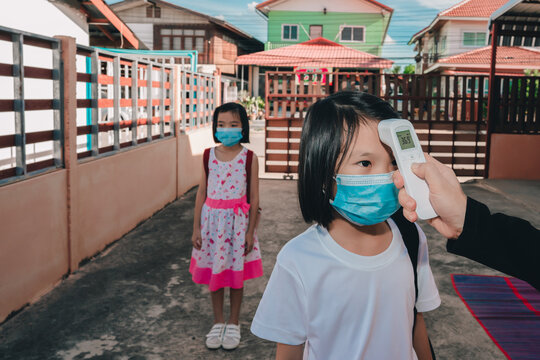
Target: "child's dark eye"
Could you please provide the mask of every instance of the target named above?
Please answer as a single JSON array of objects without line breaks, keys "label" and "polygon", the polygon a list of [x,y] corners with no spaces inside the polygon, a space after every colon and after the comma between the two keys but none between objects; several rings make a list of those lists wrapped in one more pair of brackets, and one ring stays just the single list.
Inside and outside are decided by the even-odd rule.
[{"label": "child's dark eye", "polygon": [[366,160],[358,162],[358,164],[364,167],[368,167],[372,164],[370,163],[372,162]]},{"label": "child's dark eye", "polygon": [[397,163],[395,159],[393,160],[392,161],[392,166],[396,167],[397,165]]}]

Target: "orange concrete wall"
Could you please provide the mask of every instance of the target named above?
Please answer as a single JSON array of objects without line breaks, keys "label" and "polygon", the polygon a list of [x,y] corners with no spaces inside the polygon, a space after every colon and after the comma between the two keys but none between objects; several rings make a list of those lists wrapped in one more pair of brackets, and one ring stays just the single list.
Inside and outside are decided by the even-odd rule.
[{"label": "orange concrete wall", "polygon": [[506,134],[493,134],[491,140],[490,159],[489,178],[498,179],[519,179],[540,180],[540,135]]},{"label": "orange concrete wall", "polygon": [[68,271],[67,191],[67,173],[64,169],[22,181],[0,187],[0,322],[4,320],[11,312],[17,310],[51,289]]},{"label": "orange concrete wall", "polygon": [[111,156],[81,164],[77,168],[77,190],[74,201],[73,226],[77,229],[72,240],[72,264],[75,269],[80,261],[93,255],[115,240],[121,237],[165,205],[176,198],[176,139],[173,138],[143,146]]},{"label": "orange concrete wall", "polygon": [[76,164],[69,170],[72,176],[71,223],[71,240],[68,234],[68,170],[60,170],[0,187],[0,322],[4,321],[7,316],[50,290],[68,272],[77,268],[81,261],[96,254],[109,244],[120,238],[164,206],[198,184],[203,171],[202,156],[204,149],[214,145],[210,126],[169,139],[157,141],[105,157]]}]

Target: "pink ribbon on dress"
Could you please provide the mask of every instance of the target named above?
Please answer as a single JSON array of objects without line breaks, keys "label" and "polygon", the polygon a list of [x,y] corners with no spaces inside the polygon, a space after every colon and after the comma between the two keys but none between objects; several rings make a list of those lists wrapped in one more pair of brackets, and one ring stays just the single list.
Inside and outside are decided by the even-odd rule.
[{"label": "pink ribbon on dress", "polygon": [[207,197],[205,201],[206,205],[212,208],[221,209],[234,209],[234,213],[238,216],[240,211],[248,217],[248,212],[250,208],[250,204],[247,203],[247,197],[243,196],[242,198],[236,199],[214,199]]},{"label": "pink ribbon on dress", "polygon": [[239,210],[241,210],[247,217],[250,206],[251,205],[246,202],[242,202],[244,203],[236,203],[234,206],[234,211],[236,215],[239,215]]}]

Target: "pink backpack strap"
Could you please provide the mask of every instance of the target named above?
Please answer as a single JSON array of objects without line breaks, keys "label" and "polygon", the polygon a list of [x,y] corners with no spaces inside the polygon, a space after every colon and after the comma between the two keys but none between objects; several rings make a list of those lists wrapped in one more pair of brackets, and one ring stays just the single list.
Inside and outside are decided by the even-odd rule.
[{"label": "pink backpack strap", "polygon": [[208,184],[209,166],[209,162],[210,148],[208,148],[204,150],[203,157],[203,164],[206,176],[206,183],[208,189]]},{"label": "pink backpack strap", "polygon": [[247,153],[246,164],[247,184],[247,202],[249,205],[250,201],[250,193],[251,173],[251,166],[253,157],[253,153],[252,151],[248,149]]}]

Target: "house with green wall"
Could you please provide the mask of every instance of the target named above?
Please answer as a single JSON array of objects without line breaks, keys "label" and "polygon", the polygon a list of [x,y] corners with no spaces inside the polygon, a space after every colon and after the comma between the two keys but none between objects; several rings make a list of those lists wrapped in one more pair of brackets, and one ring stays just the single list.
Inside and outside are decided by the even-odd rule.
[{"label": "house with green wall", "polygon": [[354,49],[363,51],[377,56],[381,56],[382,48],[393,11],[393,9],[374,0],[267,0],[256,6],[256,10],[263,16],[268,19],[268,37],[265,46],[265,50],[270,50],[307,41],[320,37]]}]

